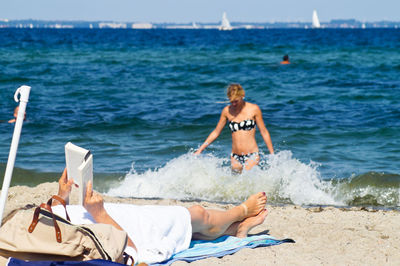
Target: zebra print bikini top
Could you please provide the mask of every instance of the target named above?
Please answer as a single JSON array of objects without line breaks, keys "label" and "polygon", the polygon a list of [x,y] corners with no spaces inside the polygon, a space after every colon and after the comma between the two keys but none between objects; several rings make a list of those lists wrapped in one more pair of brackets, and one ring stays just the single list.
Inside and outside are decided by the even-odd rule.
[{"label": "zebra print bikini top", "polygon": [[237,131],[240,130],[244,130],[249,131],[253,129],[256,125],[255,121],[251,119],[247,119],[240,122],[230,121],[229,122],[229,127],[232,133]]}]

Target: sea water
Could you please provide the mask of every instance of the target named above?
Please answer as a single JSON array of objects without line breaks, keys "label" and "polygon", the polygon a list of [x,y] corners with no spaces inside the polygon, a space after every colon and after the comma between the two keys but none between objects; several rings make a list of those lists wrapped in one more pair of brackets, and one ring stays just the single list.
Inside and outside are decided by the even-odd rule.
[{"label": "sea water", "polygon": [[[400,79],[400,29],[333,29],[311,30],[293,29],[217,31],[207,30],[15,29],[0,29],[0,173],[3,178],[14,126],[8,122],[16,105],[12,98],[16,88],[24,84],[32,87],[21,137],[12,184],[30,185],[57,180],[65,164],[64,145],[69,141],[91,150],[94,155],[95,189],[113,196],[149,198],[168,198],[225,202],[239,202],[254,192],[265,191],[273,204],[327,205],[366,205],[398,208],[400,204]],[[246,100],[260,106],[276,152],[270,155],[258,131],[255,137],[262,153],[260,165],[239,175],[231,173],[230,166],[231,138],[229,128],[225,128],[217,140],[198,157],[192,154],[216,126],[222,109],[227,104],[226,89],[230,83],[241,83],[246,91]],[[289,54],[292,64],[279,65],[284,54]]]}]

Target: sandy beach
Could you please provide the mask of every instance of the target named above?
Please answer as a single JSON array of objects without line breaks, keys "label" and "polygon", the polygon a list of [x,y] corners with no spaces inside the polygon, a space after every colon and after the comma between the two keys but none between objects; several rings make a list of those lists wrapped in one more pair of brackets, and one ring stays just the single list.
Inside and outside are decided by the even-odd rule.
[{"label": "sandy beach", "polygon": [[[291,238],[297,242],[293,244],[288,243],[277,246],[249,249],[243,249],[233,255],[220,258],[211,258],[194,262],[190,265],[339,265],[400,265],[400,212],[394,211],[373,210],[366,208],[349,208],[321,207],[305,208],[297,206],[267,206],[269,214],[264,223],[251,231],[252,234],[267,233],[277,238]],[[5,211],[5,215],[13,209],[32,203],[39,204],[46,201],[51,195],[57,193],[57,182],[40,184],[36,187],[16,186],[10,188],[8,199]],[[153,200],[114,198],[105,196],[105,202],[122,202],[143,205],[151,204],[164,205],[177,205],[188,206],[200,203],[203,207],[224,209],[233,206],[204,202],[183,202],[175,200]],[[77,194],[73,192],[69,203],[73,204],[77,202]],[[183,265],[188,263],[182,262],[176,262],[172,265]]]}]

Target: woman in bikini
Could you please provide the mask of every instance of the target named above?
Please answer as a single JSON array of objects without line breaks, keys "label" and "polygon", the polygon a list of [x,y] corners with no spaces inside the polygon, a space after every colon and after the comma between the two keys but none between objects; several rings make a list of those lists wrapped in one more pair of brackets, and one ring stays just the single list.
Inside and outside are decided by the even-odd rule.
[{"label": "woman in bikini", "polygon": [[271,154],[275,153],[273,147],[269,132],[265,126],[262,116],[262,113],[258,105],[247,102],[244,101],[245,92],[240,84],[231,84],[228,88],[227,95],[231,104],[227,106],[222,110],[219,122],[214,130],[210,134],[205,141],[195,153],[195,154],[199,154],[219,136],[227,121],[229,121],[229,127],[232,133],[232,143],[231,164],[232,170],[240,172],[244,169],[249,170],[254,166],[258,164],[260,159],[259,154],[259,150],[255,138],[255,127],[258,126],[260,133]]}]

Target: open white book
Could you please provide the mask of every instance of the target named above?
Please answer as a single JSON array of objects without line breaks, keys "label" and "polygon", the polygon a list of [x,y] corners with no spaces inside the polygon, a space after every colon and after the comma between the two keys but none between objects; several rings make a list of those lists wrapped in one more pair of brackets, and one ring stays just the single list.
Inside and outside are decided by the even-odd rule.
[{"label": "open white book", "polygon": [[67,172],[68,177],[73,178],[75,182],[79,187],[79,204],[83,205],[83,201],[85,197],[87,184],[89,181],[93,182],[93,156],[89,150],[83,148],[68,142],[65,146],[65,153]]}]

